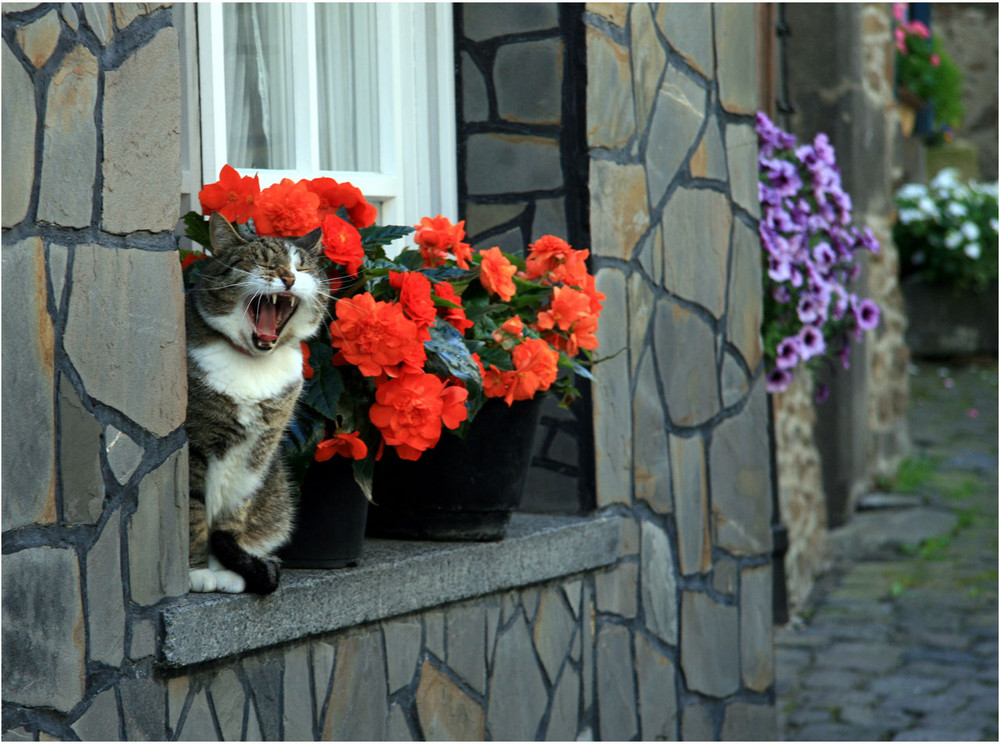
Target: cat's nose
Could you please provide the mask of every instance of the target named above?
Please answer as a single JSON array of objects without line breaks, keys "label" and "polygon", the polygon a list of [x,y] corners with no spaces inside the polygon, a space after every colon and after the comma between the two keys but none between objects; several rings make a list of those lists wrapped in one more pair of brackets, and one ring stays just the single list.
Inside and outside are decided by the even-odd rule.
[{"label": "cat's nose", "polygon": [[279,277],[287,289],[291,289],[291,288],[295,281],[294,275],[288,274]]}]

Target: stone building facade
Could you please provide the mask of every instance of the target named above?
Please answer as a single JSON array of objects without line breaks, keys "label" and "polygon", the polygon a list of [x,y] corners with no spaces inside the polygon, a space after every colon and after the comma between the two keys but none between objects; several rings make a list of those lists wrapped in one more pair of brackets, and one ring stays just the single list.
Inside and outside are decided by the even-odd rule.
[{"label": "stone building facade", "polygon": [[[324,572],[288,571],[273,596],[186,595],[187,490],[182,292],[174,231],[179,215],[180,55],[169,9],[151,4],[58,4],[3,6],[3,517],[3,730],[5,739],[483,739],[775,739],[769,448],[760,345],[761,279],[756,230],[756,79],[752,5],[456,5],[459,88],[463,212],[475,241],[518,248],[541,231],[557,230],[591,251],[599,289],[607,295],[600,336],[602,349],[624,352],[596,368],[588,408],[576,412],[561,474],[576,479],[568,491],[585,516],[517,515],[506,541],[471,545],[370,541],[358,568]],[[483,191],[481,167],[504,186],[497,195]]]}]

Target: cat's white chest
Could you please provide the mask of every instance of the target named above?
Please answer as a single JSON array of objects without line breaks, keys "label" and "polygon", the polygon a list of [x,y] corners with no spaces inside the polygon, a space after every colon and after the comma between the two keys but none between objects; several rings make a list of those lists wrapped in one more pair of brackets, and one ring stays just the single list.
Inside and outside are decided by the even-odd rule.
[{"label": "cat's white chest", "polygon": [[226,394],[240,403],[250,405],[274,398],[302,378],[302,353],[298,344],[289,344],[279,347],[266,356],[252,357],[234,348],[227,342],[219,340],[200,347],[188,348],[189,355],[203,374],[204,381],[215,391]]}]

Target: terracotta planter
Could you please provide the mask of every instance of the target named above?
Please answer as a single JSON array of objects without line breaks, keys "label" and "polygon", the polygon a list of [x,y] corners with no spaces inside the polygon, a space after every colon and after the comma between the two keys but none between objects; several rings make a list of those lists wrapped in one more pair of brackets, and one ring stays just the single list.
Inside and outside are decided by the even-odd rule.
[{"label": "terracotta planter", "polygon": [[315,462],[310,466],[302,485],[295,526],[291,542],[278,552],[284,566],[289,568],[326,569],[356,565],[362,553],[368,508],[369,504],[353,477],[352,462],[344,457],[335,457],[324,463]]},{"label": "terracotta planter", "polygon": [[473,541],[499,540],[504,537],[511,514],[520,506],[526,477],[531,461],[535,431],[538,425],[542,400],[540,396],[530,401],[515,402],[509,409],[503,401],[494,399],[486,403],[470,426],[465,440],[444,432],[436,448],[425,452],[418,461],[402,461],[390,447],[376,467],[373,486],[374,505],[369,510],[368,535],[392,538]]},{"label": "terracotta planter", "polygon": [[900,88],[897,93],[898,107],[902,132],[905,137],[910,137],[914,132],[918,113],[925,107],[926,103],[912,92],[905,88]]}]

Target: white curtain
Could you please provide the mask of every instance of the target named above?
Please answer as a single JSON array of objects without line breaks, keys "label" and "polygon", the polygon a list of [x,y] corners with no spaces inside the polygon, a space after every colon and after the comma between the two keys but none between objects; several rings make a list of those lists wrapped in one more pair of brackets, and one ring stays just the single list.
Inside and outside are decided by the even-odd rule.
[{"label": "white curtain", "polygon": [[376,47],[376,6],[371,3],[317,3],[315,7],[319,117],[320,168],[324,170],[357,171],[379,171],[378,110],[378,73]]},{"label": "white curtain", "polygon": [[307,93],[294,90],[291,48],[292,30],[290,7],[285,4],[234,3],[225,5],[223,12],[227,50],[225,57],[225,83],[228,132],[227,152],[229,164],[239,168],[290,169],[295,167],[294,95]]}]

